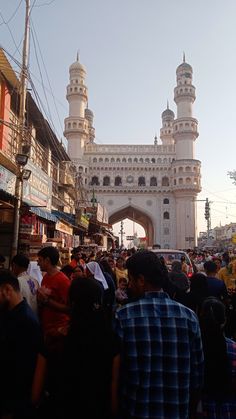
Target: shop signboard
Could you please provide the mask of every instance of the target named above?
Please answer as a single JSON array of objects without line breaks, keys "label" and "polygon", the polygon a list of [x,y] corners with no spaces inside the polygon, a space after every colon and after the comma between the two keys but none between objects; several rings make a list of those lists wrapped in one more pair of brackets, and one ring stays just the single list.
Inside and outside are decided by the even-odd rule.
[{"label": "shop signboard", "polygon": [[16,194],[15,193],[15,188],[16,176],[11,172],[7,169],[1,165],[0,166],[0,189],[1,189],[12,195]]},{"label": "shop signboard", "polygon": [[71,235],[73,234],[73,228],[69,226],[61,221],[57,221],[59,222],[56,222],[55,229],[58,231]]},{"label": "shop signboard", "polygon": [[98,203],[97,206],[97,221],[98,221],[102,223],[108,224],[108,213],[106,208],[102,205]]},{"label": "shop signboard", "polygon": [[51,209],[52,185],[52,179],[40,168],[34,165],[32,161],[29,160],[27,164],[26,169],[31,170],[31,175],[28,181],[24,181],[23,186],[23,199],[27,201],[34,206],[38,206],[50,211]]},{"label": "shop signboard", "polygon": [[80,225],[86,228],[87,229],[89,225],[89,220],[87,215],[85,214],[81,214],[81,215],[78,221]]}]

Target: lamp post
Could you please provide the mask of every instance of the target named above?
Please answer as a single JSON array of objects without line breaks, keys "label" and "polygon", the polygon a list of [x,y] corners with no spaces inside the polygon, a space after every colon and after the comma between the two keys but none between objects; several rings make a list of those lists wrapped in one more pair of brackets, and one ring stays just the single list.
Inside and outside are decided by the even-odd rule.
[{"label": "lamp post", "polygon": [[15,188],[15,194],[14,215],[14,219],[13,238],[11,256],[13,257],[17,254],[19,237],[20,212],[22,202],[23,192],[23,180],[28,180],[31,174],[31,170],[25,169],[24,168],[28,161],[28,156],[23,154],[17,154],[15,159],[17,164],[17,172]]}]

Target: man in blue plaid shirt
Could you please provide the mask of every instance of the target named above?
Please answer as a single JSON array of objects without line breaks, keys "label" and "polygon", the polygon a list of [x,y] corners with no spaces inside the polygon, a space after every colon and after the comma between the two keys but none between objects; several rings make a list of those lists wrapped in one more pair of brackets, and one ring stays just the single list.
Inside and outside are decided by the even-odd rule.
[{"label": "man in blue plaid shirt", "polygon": [[122,341],[121,368],[120,375],[121,409],[120,418],[125,419],[133,418],[152,419],[184,419],[195,418],[196,409],[199,398],[203,380],[203,357],[201,337],[198,320],[194,312],[182,305],[170,299],[168,295],[162,289],[164,279],[161,264],[157,256],[152,251],[140,251],[129,258],[126,263],[129,276],[129,286],[137,299],[121,308],[116,312],[116,329]]}]

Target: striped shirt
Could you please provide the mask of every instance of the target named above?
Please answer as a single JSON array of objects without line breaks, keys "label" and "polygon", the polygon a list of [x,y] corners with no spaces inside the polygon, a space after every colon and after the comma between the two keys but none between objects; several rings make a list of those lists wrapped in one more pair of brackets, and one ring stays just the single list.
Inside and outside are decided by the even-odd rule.
[{"label": "striped shirt", "polygon": [[128,304],[118,310],[116,314],[116,329],[122,341],[122,362],[121,385],[123,408],[127,415],[134,418],[151,419],[184,419],[189,417],[189,405],[190,389],[201,389],[203,380],[203,355],[199,324],[195,313],[186,307],[170,299],[165,292],[147,292],[145,296],[137,301]]}]

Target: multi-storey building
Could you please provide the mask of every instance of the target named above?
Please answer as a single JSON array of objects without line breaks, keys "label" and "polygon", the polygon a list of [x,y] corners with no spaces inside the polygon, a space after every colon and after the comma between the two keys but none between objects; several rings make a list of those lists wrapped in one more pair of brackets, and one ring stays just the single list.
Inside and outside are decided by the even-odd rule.
[{"label": "multi-storey building", "polygon": [[[8,257],[10,256],[14,223],[15,189],[17,170],[16,157],[17,153],[22,152],[28,155],[28,164],[24,167],[32,172],[29,180],[23,180],[23,186],[20,233],[21,243],[30,243],[29,234],[36,244],[48,237],[62,237],[68,241],[68,245],[72,246],[73,227],[62,217],[64,213],[75,216],[75,205],[79,192],[75,189],[76,174],[69,157],[63,145],[61,144],[29,92],[27,93],[26,108],[26,114],[23,138],[20,138],[23,147],[19,148],[19,105],[20,101],[19,90],[19,81],[4,53],[0,48],[0,233],[1,237],[0,246],[0,253]],[[67,220],[72,220],[76,217],[67,217]]]}]

